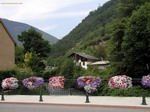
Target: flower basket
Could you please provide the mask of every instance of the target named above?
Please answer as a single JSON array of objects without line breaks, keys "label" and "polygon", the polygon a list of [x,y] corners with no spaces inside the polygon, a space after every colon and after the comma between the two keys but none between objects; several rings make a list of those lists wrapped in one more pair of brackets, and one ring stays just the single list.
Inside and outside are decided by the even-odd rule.
[{"label": "flower basket", "polygon": [[86,92],[91,93],[97,90],[97,86],[98,88],[101,84],[102,83],[100,78],[99,77],[91,76],[82,76],[78,78],[77,81],[79,87],[83,87]]},{"label": "flower basket", "polygon": [[30,77],[23,80],[22,82],[24,86],[25,87],[31,90],[34,89],[35,89],[43,85],[44,83],[44,82],[43,78],[39,77],[33,77],[35,76],[31,77]]},{"label": "flower basket", "polygon": [[120,76],[115,76],[110,78],[108,83],[109,87],[113,89],[116,88],[123,89],[127,89],[132,87],[132,78],[125,75],[118,75]]},{"label": "flower basket", "polygon": [[2,85],[1,85],[3,89],[12,90],[18,88],[18,82],[17,78],[11,77],[9,78],[7,78],[2,81]]},{"label": "flower basket", "polygon": [[57,76],[55,77],[49,78],[49,86],[54,89],[54,88],[59,89],[64,88],[64,82],[63,81],[65,80],[64,76]]},{"label": "flower basket", "polygon": [[148,87],[149,89],[150,85],[150,74],[146,75],[148,76],[143,76],[141,82],[144,87]]}]

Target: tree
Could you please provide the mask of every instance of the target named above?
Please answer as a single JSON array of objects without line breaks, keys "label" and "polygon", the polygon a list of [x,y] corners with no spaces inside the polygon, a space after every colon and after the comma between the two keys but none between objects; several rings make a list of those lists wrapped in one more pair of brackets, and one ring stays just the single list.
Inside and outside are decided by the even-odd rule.
[{"label": "tree", "polygon": [[73,77],[75,66],[75,64],[72,59],[65,59],[61,66],[61,74],[65,76],[66,78],[70,79],[74,78]]},{"label": "tree", "polygon": [[112,28],[112,32],[111,45],[110,43],[111,47],[110,53],[109,56],[110,54],[110,59],[112,63],[111,63],[114,69],[114,71],[116,74],[120,74],[122,72],[123,68],[122,62],[124,57],[124,55],[122,51],[122,48],[123,38],[125,34],[126,24],[128,19],[124,18],[122,19],[117,19],[112,22],[112,26],[111,30]]},{"label": "tree", "polygon": [[150,20],[150,13],[149,15],[150,9],[150,3],[148,3],[143,6],[141,6],[141,8],[135,12],[133,14],[128,22],[124,39],[122,46],[123,50],[122,50],[124,54],[123,64],[126,69],[124,69],[126,73],[127,73],[133,77],[140,77],[143,75],[147,75],[148,73],[147,69],[146,68],[146,64],[150,65],[150,30],[148,24],[149,26]]},{"label": "tree", "polygon": [[106,45],[105,44],[101,44],[97,46],[94,51],[95,51],[94,54],[97,58],[102,59],[100,58],[105,59],[107,58],[106,49]]},{"label": "tree", "polygon": [[23,66],[23,56],[24,58],[23,54],[24,56],[23,52],[23,48],[16,46],[15,51],[15,62],[17,65],[18,66]]},{"label": "tree", "polygon": [[27,31],[25,31],[21,33],[22,34],[18,36],[19,42],[20,40],[23,44],[24,48],[24,52],[34,52],[40,57],[45,58],[43,57],[48,57],[48,56],[50,52],[51,47],[48,41],[47,41],[43,39],[41,34],[40,33],[35,31],[35,29],[31,28]]},{"label": "tree", "polygon": [[45,62],[44,64],[43,60],[41,60],[40,56],[39,58],[37,54],[33,53],[32,52],[32,56],[31,59],[29,63],[30,69],[31,67],[32,71],[36,72],[43,71],[45,67]]},{"label": "tree", "polygon": [[26,52],[24,56],[24,65],[27,69],[30,65],[31,59],[33,58],[32,53]]},{"label": "tree", "polygon": [[150,0],[120,0],[120,4],[118,9],[119,13],[121,16],[121,17],[125,17],[130,16],[132,15],[133,11],[138,10],[141,5],[147,2],[150,2]]},{"label": "tree", "polygon": [[[38,67],[42,68],[40,66],[40,64],[36,64],[39,62],[40,62],[42,66],[44,65],[44,61],[49,55],[51,48],[51,46],[48,41],[47,41],[43,39],[41,34],[40,33],[35,31],[35,29],[31,28],[30,29],[21,33],[22,34],[18,36],[18,40],[22,42],[23,44],[24,50],[24,54],[28,52],[34,54],[35,57],[32,57],[32,59],[34,60],[30,61],[33,63],[28,65],[31,65],[29,66],[33,65],[32,66],[33,69],[33,66],[36,66],[38,70]],[[34,62],[36,61],[38,62],[36,63],[34,63],[31,61],[35,60],[34,61]],[[41,70],[40,68],[39,70]]]}]

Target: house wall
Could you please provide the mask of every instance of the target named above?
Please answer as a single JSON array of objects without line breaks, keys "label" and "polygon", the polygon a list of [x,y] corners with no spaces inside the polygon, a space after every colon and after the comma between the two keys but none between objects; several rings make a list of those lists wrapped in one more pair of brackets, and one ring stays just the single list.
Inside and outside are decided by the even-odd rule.
[{"label": "house wall", "polygon": [[78,67],[79,66],[80,66],[85,69],[88,69],[88,65],[91,63],[96,61],[97,60],[89,59],[88,59],[77,54],[72,54],[71,57],[73,57],[74,61]]},{"label": "house wall", "polygon": [[88,69],[88,64],[92,63],[91,62],[85,61],[86,62],[81,62],[81,64],[82,68],[87,69]]},{"label": "house wall", "polygon": [[0,24],[0,70],[5,70],[13,68],[15,64],[15,45],[11,38],[4,27],[3,26],[1,22]]},{"label": "house wall", "polygon": [[87,69],[88,68],[88,64],[92,63],[88,61],[84,61],[78,60],[78,65],[81,65],[82,68]]}]

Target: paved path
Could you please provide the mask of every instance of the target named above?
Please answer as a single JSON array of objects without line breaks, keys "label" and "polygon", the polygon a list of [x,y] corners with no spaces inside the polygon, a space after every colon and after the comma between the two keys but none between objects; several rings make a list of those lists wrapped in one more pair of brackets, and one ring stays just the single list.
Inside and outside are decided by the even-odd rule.
[{"label": "paved path", "polygon": [[62,96],[52,95],[44,95],[42,96],[43,102],[39,102],[40,97],[37,95],[4,95],[5,100],[3,101],[0,100],[0,104],[5,103],[32,103],[39,104],[37,103],[44,104],[62,105],[72,105],[93,106],[114,106],[119,107],[117,106],[124,107],[134,107],[145,108],[149,108],[150,110],[150,97],[146,97],[146,101],[147,105],[141,105],[142,101],[142,97],[119,97],[101,96],[91,96],[89,97],[90,103],[85,103],[86,97],[84,96],[74,96],[66,95]]}]

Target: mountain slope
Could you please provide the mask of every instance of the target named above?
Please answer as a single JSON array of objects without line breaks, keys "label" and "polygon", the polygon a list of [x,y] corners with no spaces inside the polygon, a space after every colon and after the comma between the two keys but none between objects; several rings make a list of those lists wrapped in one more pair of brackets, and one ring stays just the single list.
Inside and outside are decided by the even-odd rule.
[{"label": "mountain slope", "polygon": [[[7,28],[9,32],[10,32],[14,39],[17,43],[19,45],[22,43],[18,41],[18,35],[22,33],[20,32],[22,32],[31,28],[33,26],[30,26],[30,25],[18,22],[12,21],[6,19],[2,19],[3,22]],[[36,31],[41,33],[43,38],[48,41],[49,41],[50,44],[54,44],[59,40],[57,38],[47,33],[45,33],[45,32],[34,27],[32,28],[35,28]]]},{"label": "mountain slope", "polygon": [[60,56],[66,54],[66,52],[70,50],[76,46],[81,46],[85,45],[85,46],[89,44],[93,41],[95,42],[101,41],[103,39],[108,38],[105,32],[105,28],[106,24],[110,22],[114,19],[117,18],[117,7],[119,3],[119,0],[111,0],[104,4],[103,6],[98,8],[97,10],[90,12],[88,16],[75,28],[66,36],[61,40],[53,46],[52,50],[52,54],[55,58],[55,56]]}]

